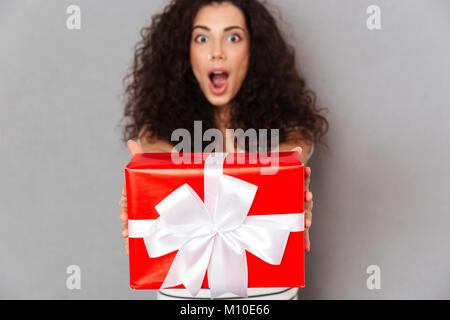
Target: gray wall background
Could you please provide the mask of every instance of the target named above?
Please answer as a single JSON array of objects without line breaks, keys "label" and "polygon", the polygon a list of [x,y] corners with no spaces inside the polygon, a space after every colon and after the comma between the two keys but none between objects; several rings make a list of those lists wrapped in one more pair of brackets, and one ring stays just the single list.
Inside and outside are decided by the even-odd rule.
[{"label": "gray wall background", "polygon": [[[450,299],[449,175],[450,63],[450,2],[446,0],[370,1],[360,0],[342,1],[284,0],[274,2],[285,22],[282,26],[297,49],[298,64],[318,96],[320,105],[327,108],[331,126],[327,141],[333,150],[330,155],[318,150],[311,161],[313,176],[311,184],[315,202],[311,232],[312,251],[307,255],[307,287],[301,290],[302,298],[310,299]],[[167,1],[64,1],[58,0],[24,1],[0,0],[0,7],[0,228],[0,299],[152,299],[156,295],[151,291],[132,291],[128,285],[128,261],[124,252],[118,206],[123,170],[129,159],[126,147],[120,143],[120,130],[117,126],[122,114],[122,79],[130,64],[140,28],[147,24],[152,14],[160,11]],[[80,5],[82,14],[82,30],[69,32],[66,27],[66,8],[71,4]],[[369,31],[366,27],[366,8],[373,3],[382,9],[382,31]],[[66,289],[66,267],[73,264],[81,266],[81,290]],[[366,267],[377,264],[381,269],[381,290],[368,290]]]}]

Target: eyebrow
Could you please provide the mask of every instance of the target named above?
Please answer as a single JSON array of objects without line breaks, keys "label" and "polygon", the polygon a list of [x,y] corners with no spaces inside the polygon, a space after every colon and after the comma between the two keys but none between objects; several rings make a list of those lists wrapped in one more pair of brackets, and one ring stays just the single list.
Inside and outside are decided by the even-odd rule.
[{"label": "eyebrow", "polygon": [[[230,30],[233,29],[237,28],[240,29],[245,32],[245,31],[242,27],[238,26],[230,26],[226,28],[223,31],[225,32]],[[192,30],[196,29],[197,28],[203,29],[209,31],[211,31],[211,29],[205,26],[199,25],[198,26],[194,26]]]}]

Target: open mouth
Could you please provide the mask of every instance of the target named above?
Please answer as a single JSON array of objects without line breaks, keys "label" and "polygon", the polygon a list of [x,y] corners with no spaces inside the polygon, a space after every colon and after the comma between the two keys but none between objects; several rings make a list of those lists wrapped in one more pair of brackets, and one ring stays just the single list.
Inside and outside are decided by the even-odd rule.
[{"label": "open mouth", "polygon": [[209,73],[209,76],[212,87],[217,91],[222,91],[226,86],[228,81],[229,73],[226,71],[221,70],[217,70]]}]

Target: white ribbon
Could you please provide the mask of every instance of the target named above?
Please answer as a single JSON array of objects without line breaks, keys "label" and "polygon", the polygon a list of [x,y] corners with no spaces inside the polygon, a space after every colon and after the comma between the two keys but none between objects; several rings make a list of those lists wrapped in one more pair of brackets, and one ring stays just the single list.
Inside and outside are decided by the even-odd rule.
[{"label": "white ribbon", "polygon": [[161,288],[169,288],[183,284],[192,296],[196,296],[200,290],[206,271],[208,272],[208,280],[212,299],[228,292],[243,297],[247,297],[248,277],[245,249],[269,264],[280,265],[290,232],[303,231],[303,213],[247,216],[257,190],[257,186],[231,176],[223,175],[223,163],[227,153],[211,153],[206,160],[204,176],[204,203],[188,184],[183,185],[164,198],[155,208],[161,216],[155,220],[128,220],[129,237],[143,238],[150,258],[156,258],[178,250]]}]

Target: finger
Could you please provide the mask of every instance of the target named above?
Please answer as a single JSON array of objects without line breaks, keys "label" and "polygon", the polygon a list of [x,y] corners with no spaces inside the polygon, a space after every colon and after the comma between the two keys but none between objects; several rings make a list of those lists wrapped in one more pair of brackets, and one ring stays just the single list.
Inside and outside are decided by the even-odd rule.
[{"label": "finger", "polygon": [[311,174],[311,169],[310,167],[306,167],[304,171],[305,179],[305,183],[308,180],[310,180]]},{"label": "finger", "polygon": [[311,168],[310,167],[306,167],[305,170],[305,178],[310,176],[311,174]]},{"label": "finger", "polygon": [[301,157],[302,152],[302,148],[299,146],[296,147],[292,149],[291,150],[291,151],[295,151],[299,152],[299,156]]},{"label": "finger", "polygon": [[128,220],[122,220],[122,230],[123,230],[128,228]]},{"label": "finger", "polygon": [[120,221],[124,222],[128,222],[128,213],[125,211],[121,211],[120,214]]},{"label": "finger", "polygon": [[127,143],[129,151],[131,154],[133,156],[138,153],[144,153],[144,151],[140,145],[135,141],[131,140],[130,139]]},{"label": "finger", "polygon": [[129,234],[128,233],[128,225],[127,223],[123,223],[122,228],[122,232],[121,234],[123,238],[128,238]]},{"label": "finger", "polygon": [[120,199],[118,204],[121,209],[123,208],[127,208],[127,198],[122,196]]},{"label": "finger", "polygon": [[305,196],[304,209],[307,210],[312,210],[313,202],[314,202],[312,198],[313,197],[311,192],[309,191],[307,192],[305,192]]},{"label": "finger", "polygon": [[312,210],[305,210],[305,228],[310,228],[312,224]]},{"label": "finger", "polygon": [[121,207],[120,212],[120,217],[119,217],[122,222],[127,222],[128,220],[128,211],[126,207]]},{"label": "finger", "polygon": [[304,233],[304,237],[305,251],[309,252],[310,250],[310,245],[309,230],[307,229],[305,229]]},{"label": "finger", "polygon": [[127,256],[129,256],[129,241],[128,237],[125,241],[125,248]]},{"label": "finger", "polygon": [[311,226],[312,220],[312,210],[314,202],[313,203],[312,197],[312,193],[310,192],[306,192],[305,195],[304,211],[305,213],[305,227],[309,228]]},{"label": "finger", "polygon": [[128,216],[127,211],[125,208],[122,212],[121,210],[120,216],[120,220],[123,222],[127,222],[128,220]]},{"label": "finger", "polygon": [[121,193],[123,197],[127,197],[126,190],[126,183],[124,182],[121,186]]},{"label": "finger", "polygon": [[304,195],[305,201],[306,202],[308,202],[312,200],[313,196],[312,192],[310,191],[305,191]]},{"label": "finger", "polygon": [[127,203],[126,198],[121,197],[123,198],[119,201],[120,209],[120,220],[123,222],[127,222],[128,220],[128,216]]},{"label": "finger", "polygon": [[315,201],[311,200],[309,201],[305,201],[304,206],[304,210],[307,211],[312,211],[313,206],[314,202]]},{"label": "finger", "polygon": [[307,172],[308,170],[305,170],[305,182],[304,180],[305,186],[305,190],[309,190],[310,183],[311,179],[310,180],[311,176],[311,172],[309,169],[309,175]]}]

